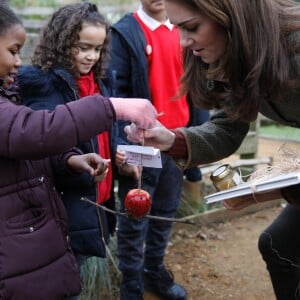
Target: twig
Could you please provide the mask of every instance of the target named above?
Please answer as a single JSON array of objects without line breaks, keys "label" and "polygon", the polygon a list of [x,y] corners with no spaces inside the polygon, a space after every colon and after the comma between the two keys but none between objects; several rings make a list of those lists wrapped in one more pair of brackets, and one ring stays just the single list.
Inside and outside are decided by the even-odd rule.
[{"label": "twig", "polygon": [[[187,224],[192,225],[197,225],[196,223],[189,220],[187,220],[184,218],[177,219],[175,218],[170,218],[155,216],[150,215],[146,215],[141,218],[145,218],[157,220],[172,222]],[[92,201],[85,197],[81,197],[80,200],[81,200],[96,206],[106,211],[116,215],[126,217],[131,217],[125,212],[118,212],[110,209],[97,203]]]},{"label": "twig", "polygon": [[101,208],[101,209],[116,215],[127,217],[128,215],[128,214],[124,212],[125,213],[115,211],[108,208],[97,203],[90,200],[86,197],[81,197],[80,200],[81,200],[94,205],[100,208]]},{"label": "twig", "polygon": [[187,220],[184,218],[177,219],[175,218],[169,218],[157,216],[149,215],[145,215],[144,217],[146,218],[165,221],[172,222],[174,222],[186,224],[193,225],[197,225],[196,223],[189,220]]}]

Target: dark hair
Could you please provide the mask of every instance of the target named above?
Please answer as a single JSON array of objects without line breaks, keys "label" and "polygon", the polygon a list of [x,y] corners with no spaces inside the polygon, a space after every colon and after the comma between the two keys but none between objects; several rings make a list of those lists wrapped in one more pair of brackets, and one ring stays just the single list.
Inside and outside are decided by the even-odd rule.
[{"label": "dark hair", "polygon": [[[184,49],[184,65],[185,71],[182,80],[182,93],[188,93],[195,104],[208,109],[223,106],[231,118],[251,121],[256,118],[261,101],[279,99],[287,88],[300,87],[299,76],[294,68],[294,61],[299,54],[300,26],[300,4],[290,0],[208,0],[171,0],[181,5],[189,7],[209,17],[220,25],[225,31],[227,35],[227,41],[226,52],[213,66],[205,64],[188,49]],[[217,81],[221,78],[221,83]]]},{"label": "dark hair", "polygon": [[20,19],[8,5],[5,0],[0,0],[0,36],[5,34],[7,31],[7,30],[16,25],[20,25],[23,26],[21,19]]},{"label": "dark hair", "polygon": [[109,38],[108,35],[109,27],[108,23],[102,14],[100,14],[95,4],[85,2],[81,3],[67,5],[57,10],[52,16],[47,24],[44,28],[41,34],[39,43],[36,48],[32,60],[32,64],[40,67],[45,70],[48,70],[58,65],[64,67],[74,76],[78,75],[74,66],[73,55],[72,49],[79,39],[79,33],[82,29],[83,22],[94,25],[103,25],[106,31],[106,35],[99,59],[93,67],[96,82],[105,75],[105,69],[109,58],[108,53]]}]

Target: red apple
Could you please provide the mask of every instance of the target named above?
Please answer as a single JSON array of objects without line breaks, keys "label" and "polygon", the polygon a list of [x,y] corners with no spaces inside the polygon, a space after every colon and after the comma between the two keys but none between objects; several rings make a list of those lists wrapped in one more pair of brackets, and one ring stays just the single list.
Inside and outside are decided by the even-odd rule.
[{"label": "red apple", "polygon": [[139,218],[144,216],[150,211],[151,205],[151,198],[149,194],[149,193],[144,190],[140,189],[131,189],[127,194],[125,200],[125,207],[127,212],[129,216],[136,218]]}]

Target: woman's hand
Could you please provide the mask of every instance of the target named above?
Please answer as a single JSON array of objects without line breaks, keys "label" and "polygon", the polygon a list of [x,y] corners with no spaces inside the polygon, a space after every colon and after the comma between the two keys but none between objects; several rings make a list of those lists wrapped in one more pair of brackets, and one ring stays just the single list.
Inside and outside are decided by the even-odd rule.
[{"label": "woman's hand", "polygon": [[75,155],[71,156],[68,160],[67,162],[69,166],[70,167],[75,171],[81,173],[87,171],[90,175],[95,177],[95,182],[99,182],[103,180],[106,176],[107,174],[110,161],[109,159],[104,159],[99,155],[95,153],[87,153],[89,154]]},{"label": "woman's hand", "polygon": [[145,130],[139,128],[136,124],[132,123],[131,125],[126,126],[124,130],[127,135],[128,140],[135,143],[140,143],[146,146],[152,146],[161,150],[162,151],[168,151],[172,146],[175,140],[175,134],[162,125],[159,121],[156,120],[156,124],[153,128]]},{"label": "woman's hand", "polygon": [[264,192],[254,193],[249,195],[245,195],[230,199],[224,201],[223,203],[226,208],[230,210],[238,210],[253,204],[269,201],[277,200],[282,198],[282,194],[280,190],[279,189],[275,189],[275,190]]}]

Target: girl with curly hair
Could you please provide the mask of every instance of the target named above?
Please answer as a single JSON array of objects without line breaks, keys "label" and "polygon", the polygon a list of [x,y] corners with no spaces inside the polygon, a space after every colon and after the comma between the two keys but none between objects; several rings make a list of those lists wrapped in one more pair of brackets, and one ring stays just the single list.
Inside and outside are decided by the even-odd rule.
[{"label": "girl with curly hair", "polygon": [[[19,74],[19,87],[22,103],[36,110],[43,109],[53,110],[59,104],[63,104],[75,101],[81,97],[93,95],[97,93],[107,96],[108,94],[102,82],[105,73],[105,69],[109,56],[109,41],[108,34],[109,26],[103,15],[99,12],[96,5],[88,2],[65,5],[52,15],[48,23],[42,31],[39,42],[32,58],[32,65],[21,68]],[[112,165],[108,169],[105,178],[94,178],[86,174],[64,178],[56,178],[56,185],[62,196],[68,215],[71,245],[80,266],[90,256],[106,257],[106,247],[109,241],[109,234],[113,234],[115,227],[115,220],[112,214],[107,214],[102,210],[91,204],[81,201],[82,197],[93,201],[114,208],[113,181],[113,170]],[[111,133],[106,131],[78,145],[83,153],[96,152],[109,161],[111,160]]]}]

